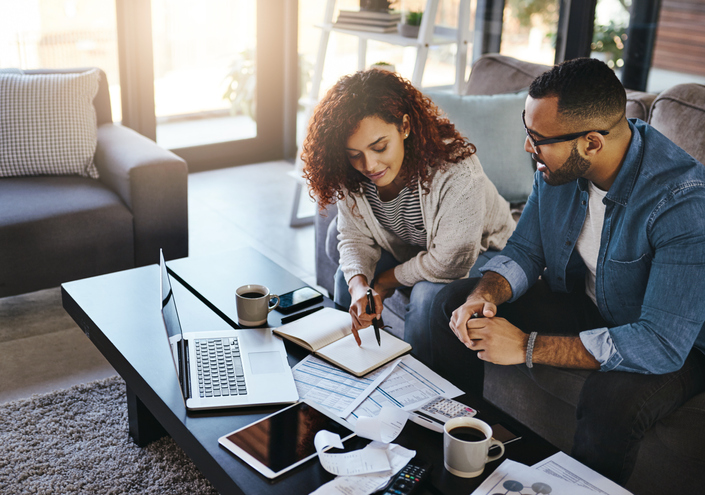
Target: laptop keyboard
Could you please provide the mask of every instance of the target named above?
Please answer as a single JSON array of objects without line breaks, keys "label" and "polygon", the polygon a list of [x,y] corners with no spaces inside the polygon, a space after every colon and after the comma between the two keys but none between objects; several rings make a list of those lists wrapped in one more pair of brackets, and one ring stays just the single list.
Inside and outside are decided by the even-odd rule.
[{"label": "laptop keyboard", "polygon": [[216,338],[214,339],[196,339],[195,343],[200,397],[213,397],[245,395],[247,391],[241,357],[237,338]]}]

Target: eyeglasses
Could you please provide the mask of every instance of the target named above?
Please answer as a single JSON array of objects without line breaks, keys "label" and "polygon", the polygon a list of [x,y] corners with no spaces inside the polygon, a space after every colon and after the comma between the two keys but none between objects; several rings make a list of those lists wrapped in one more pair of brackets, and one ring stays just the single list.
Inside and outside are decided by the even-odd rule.
[{"label": "eyeglasses", "polygon": [[553,144],[555,143],[571,141],[588,134],[592,132],[596,132],[602,135],[608,135],[610,131],[602,130],[591,130],[568,134],[563,135],[551,138],[542,139],[537,141],[531,135],[525,123],[525,109],[522,113],[522,119],[525,130],[531,144],[536,154],[539,154],[539,146]]}]

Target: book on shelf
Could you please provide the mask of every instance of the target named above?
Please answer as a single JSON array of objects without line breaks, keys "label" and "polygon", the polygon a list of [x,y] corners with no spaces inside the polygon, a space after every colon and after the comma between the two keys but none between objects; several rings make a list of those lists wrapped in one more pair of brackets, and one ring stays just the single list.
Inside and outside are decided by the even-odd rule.
[{"label": "book on shelf", "polygon": [[334,24],[334,28],[356,31],[360,31],[380,33],[394,33],[398,31],[397,25],[387,27],[381,26],[373,26],[364,24],[342,23],[339,21]]},{"label": "book on shelf", "polygon": [[380,331],[381,345],[377,344],[372,326],[358,331],[363,345],[358,346],[352,333],[352,320],[349,313],[331,308],[324,309],[290,323],[274,329],[273,332],[356,376],[360,377],[411,350],[411,345],[383,330]]},{"label": "book on shelf", "polygon": [[336,22],[336,26],[338,23],[371,26],[384,27],[396,27],[398,22],[394,21],[383,21],[364,19],[349,19],[347,18],[343,19],[339,17]]},{"label": "book on shelf", "polygon": [[339,10],[339,19],[343,18],[346,19],[352,18],[359,19],[363,19],[380,20],[393,22],[397,22],[401,21],[401,14],[398,12],[367,11],[363,10],[359,11],[351,10]]}]

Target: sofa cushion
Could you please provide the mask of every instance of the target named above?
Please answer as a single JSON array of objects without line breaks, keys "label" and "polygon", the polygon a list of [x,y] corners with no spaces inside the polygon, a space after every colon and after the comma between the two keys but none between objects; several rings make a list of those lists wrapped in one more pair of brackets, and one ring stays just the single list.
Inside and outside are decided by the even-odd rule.
[{"label": "sofa cushion", "polygon": [[56,286],[67,281],[134,267],[134,243],[132,214],[116,194],[98,180],[74,176],[61,177],[21,177],[0,179],[0,252],[0,269],[0,297]]},{"label": "sofa cushion", "polygon": [[497,54],[486,54],[479,58],[473,65],[467,84],[463,93],[467,95],[489,95],[513,92],[528,88],[533,80],[551,67],[547,65],[536,64]]},{"label": "sofa cushion", "polygon": [[527,91],[494,95],[459,95],[438,91],[429,91],[425,94],[431,98],[455,125],[458,130],[477,148],[477,154],[487,176],[494,184],[501,195],[509,202],[525,202],[532,190],[534,169],[530,154],[524,151],[525,132],[521,119],[521,115],[527,95]]},{"label": "sofa cushion", "polygon": [[705,126],[705,85],[689,83],[676,85],[660,93],[653,103],[650,114],[649,123],[700,162],[705,164],[705,139],[703,139],[703,130]]},{"label": "sofa cushion", "polygon": [[0,163],[0,176],[75,175],[97,178],[98,172],[93,161],[97,143],[97,125],[93,100],[98,90],[99,74],[98,70],[90,70],[82,73],[30,75],[22,74],[0,73]]}]

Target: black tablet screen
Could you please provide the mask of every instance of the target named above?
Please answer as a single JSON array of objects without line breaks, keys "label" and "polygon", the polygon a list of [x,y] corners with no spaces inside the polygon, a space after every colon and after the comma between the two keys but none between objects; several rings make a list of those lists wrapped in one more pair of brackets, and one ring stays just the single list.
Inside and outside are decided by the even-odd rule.
[{"label": "black tablet screen", "polygon": [[300,402],[291,407],[286,408],[271,416],[233,433],[226,438],[276,473],[316,453],[314,443],[315,434],[321,430],[327,430],[340,435],[343,440],[352,433],[347,428],[304,402]]}]

